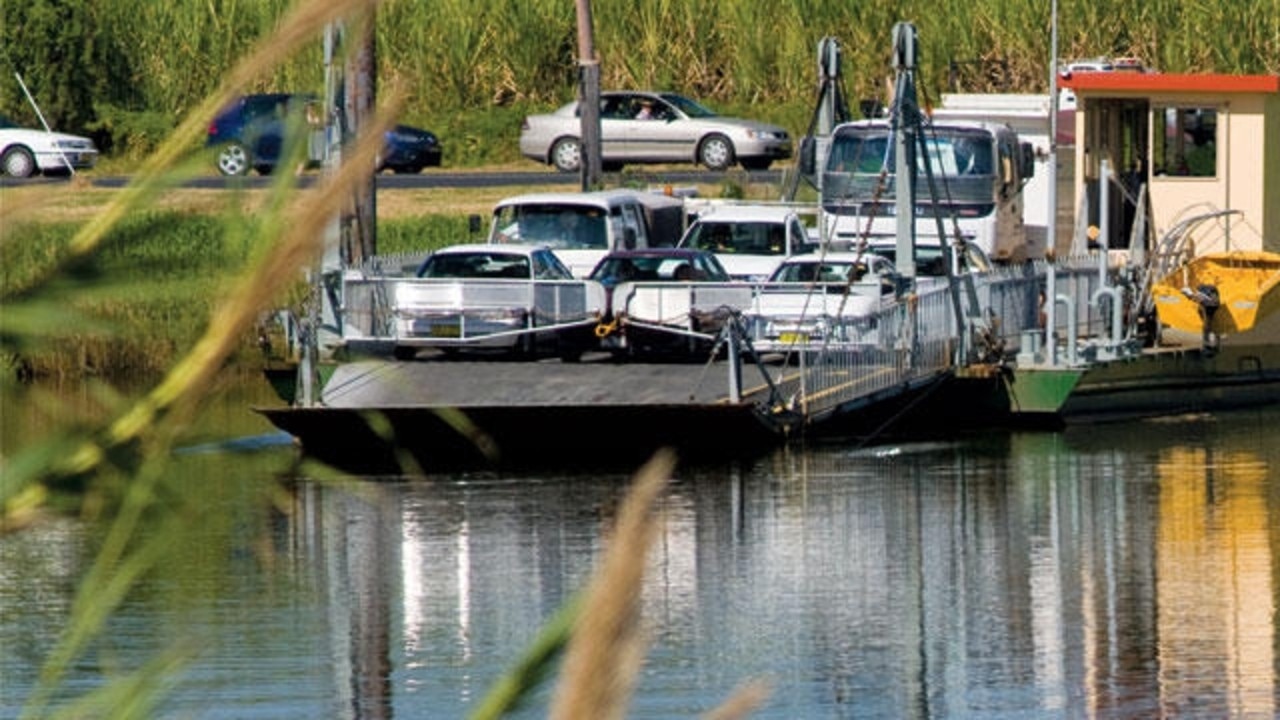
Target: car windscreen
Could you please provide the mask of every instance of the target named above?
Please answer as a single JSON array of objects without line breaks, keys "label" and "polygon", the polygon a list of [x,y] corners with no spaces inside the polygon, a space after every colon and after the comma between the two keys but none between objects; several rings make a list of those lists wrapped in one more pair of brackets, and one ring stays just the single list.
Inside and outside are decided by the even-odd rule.
[{"label": "car windscreen", "polygon": [[522,255],[491,253],[440,253],[428,257],[419,270],[418,277],[429,278],[463,279],[468,278],[489,278],[530,279],[531,273],[528,257]]},{"label": "car windscreen", "polygon": [[495,239],[501,242],[543,244],[555,249],[607,249],[607,231],[605,211],[601,208],[576,205],[537,204],[529,206],[515,205],[499,208],[495,216]]},{"label": "car windscreen", "polygon": [[772,222],[730,222],[700,221],[691,227],[685,246],[714,252],[756,255],[786,255],[786,229],[783,224]]},{"label": "car windscreen", "polygon": [[846,262],[798,262],[781,264],[771,279],[772,282],[808,282],[831,283],[848,283],[852,272],[854,281],[860,279],[866,272],[865,264],[855,268],[854,263]]},{"label": "car windscreen", "polygon": [[708,118],[717,116],[717,113],[693,100],[683,96],[675,94],[668,93],[659,95],[664,100],[674,106],[690,118]]}]

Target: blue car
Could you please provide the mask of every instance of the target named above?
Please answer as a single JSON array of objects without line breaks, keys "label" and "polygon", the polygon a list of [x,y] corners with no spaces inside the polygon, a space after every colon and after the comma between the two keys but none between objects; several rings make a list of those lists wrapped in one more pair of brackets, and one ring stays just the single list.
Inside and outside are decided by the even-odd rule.
[{"label": "blue car", "polygon": [[[254,169],[261,174],[270,174],[278,163],[285,146],[285,132],[287,120],[296,114],[305,117],[308,136],[307,166],[318,166],[323,158],[324,144],[323,105],[312,95],[284,93],[243,95],[221,112],[209,126],[205,146],[217,149],[217,166],[222,175],[241,176]],[[386,148],[380,159],[379,170],[388,169],[396,173],[417,173],[427,167],[436,167],[441,164],[442,148],[437,136],[429,131],[397,124],[386,133]]]}]

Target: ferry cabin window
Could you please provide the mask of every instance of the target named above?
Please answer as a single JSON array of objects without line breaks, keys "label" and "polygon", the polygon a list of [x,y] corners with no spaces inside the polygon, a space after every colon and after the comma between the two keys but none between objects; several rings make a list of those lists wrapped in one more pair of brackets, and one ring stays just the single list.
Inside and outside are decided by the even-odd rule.
[{"label": "ferry cabin window", "polygon": [[1153,113],[1153,171],[1156,176],[1173,177],[1215,177],[1217,161],[1216,138],[1217,116],[1216,109],[1208,107],[1184,107],[1155,107]]}]

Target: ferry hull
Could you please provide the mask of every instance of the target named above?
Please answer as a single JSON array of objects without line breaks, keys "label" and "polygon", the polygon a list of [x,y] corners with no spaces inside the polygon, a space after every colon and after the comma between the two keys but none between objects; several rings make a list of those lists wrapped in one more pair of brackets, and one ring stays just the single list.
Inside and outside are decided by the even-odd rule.
[{"label": "ferry hull", "polygon": [[1083,367],[1035,367],[1009,368],[1000,373],[962,373],[955,378],[943,401],[949,422],[973,425],[976,418],[990,424],[1014,426],[1052,426],[1253,407],[1280,402],[1280,346],[1223,347],[1216,353],[1194,348],[1153,348],[1127,359],[1095,362]]}]

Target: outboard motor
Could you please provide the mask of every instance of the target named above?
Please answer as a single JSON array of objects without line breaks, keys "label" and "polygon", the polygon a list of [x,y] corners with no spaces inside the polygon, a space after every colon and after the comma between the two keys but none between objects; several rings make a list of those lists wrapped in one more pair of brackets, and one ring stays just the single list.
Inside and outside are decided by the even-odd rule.
[{"label": "outboard motor", "polygon": [[1198,304],[1203,324],[1203,348],[1206,354],[1212,356],[1219,348],[1219,336],[1211,330],[1214,315],[1221,305],[1220,294],[1215,285],[1207,284],[1200,284],[1194,292],[1184,288],[1184,294]]}]

